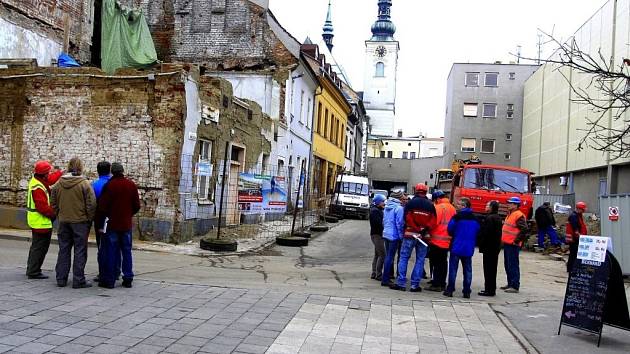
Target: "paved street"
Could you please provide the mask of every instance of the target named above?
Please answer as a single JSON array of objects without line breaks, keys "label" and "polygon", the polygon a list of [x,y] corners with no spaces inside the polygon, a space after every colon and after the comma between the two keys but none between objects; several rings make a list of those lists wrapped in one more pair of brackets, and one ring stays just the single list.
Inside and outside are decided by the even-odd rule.
[{"label": "paved street", "polygon": [[[523,285],[521,294],[501,294],[489,302],[475,295],[482,284],[480,257],[475,259],[472,301],[463,301],[459,292],[452,300],[435,293],[416,294],[390,291],[368,278],[372,247],[367,234],[367,222],[347,221],[311,241],[311,246],[301,249],[275,247],[257,256],[206,258],[146,252],[135,252],[136,279],[133,290],[118,288],[111,290],[96,288],[77,290],[55,287],[54,280],[40,281],[26,280],[23,275],[28,242],[0,239],[0,352],[86,352],[103,353],[126,352],[224,352],[269,353],[450,352],[516,353],[524,352],[565,353],[590,352],[596,348],[593,336],[565,327],[561,336],[555,336],[566,278],[562,264],[537,254],[523,253]],[[605,327],[601,352],[630,352],[630,339],[626,332]],[[52,275],[57,248],[52,246],[44,268]],[[94,249],[90,249],[90,258],[87,271],[93,275],[96,269]],[[499,280],[502,284],[504,275],[500,268]]]}]

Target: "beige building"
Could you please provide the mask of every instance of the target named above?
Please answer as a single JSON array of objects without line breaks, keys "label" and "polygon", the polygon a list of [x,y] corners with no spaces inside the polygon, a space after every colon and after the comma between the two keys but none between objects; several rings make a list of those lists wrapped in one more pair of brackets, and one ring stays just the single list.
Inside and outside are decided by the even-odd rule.
[{"label": "beige building", "polygon": [[[574,87],[588,90],[591,96],[596,97],[594,89],[587,87],[591,77],[564,68],[559,70],[553,64],[546,64],[536,71],[525,84],[521,166],[535,173],[540,192],[552,194],[576,193],[576,199],[588,201],[591,211],[596,212],[599,194],[630,193],[630,183],[621,183],[630,180],[630,159],[615,159],[609,154],[587,148],[582,151],[577,151],[577,147],[584,135],[588,120],[596,117],[600,114],[592,111],[590,107],[575,102],[576,95],[571,90],[567,78]],[[595,58],[599,58],[599,50],[606,61],[610,60],[614,62],[613,66],[618,68],[625,58],[630,58],[630,25],[630,0],[610,0],[593,15],[574,35],[578,47]],[[604,122],[608,127],[621,128],[624,122],[613,122],[611,113]]]},{"label": "beige building", "polygon": [[368,140],[368,157],[373,158],[415,159],[442,156],[444,148],[444,138],[425,138],[424,136],[408,137],[403,137],[400,130],[397,137],[385,138],[370,137]]}]

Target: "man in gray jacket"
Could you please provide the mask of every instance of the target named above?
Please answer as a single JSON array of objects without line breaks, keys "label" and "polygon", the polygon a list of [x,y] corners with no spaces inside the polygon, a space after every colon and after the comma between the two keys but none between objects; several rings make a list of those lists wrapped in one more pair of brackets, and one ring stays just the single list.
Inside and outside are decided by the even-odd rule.
[{"label": "man in gray jacket", "polygon": [[70,268],[72,247],[74,248],[73,277],[72,288],[85,288],[93,286],[85,278],[84,271],[87,260],[87,239],[96,208],[96,200],[94,192],[89,181],[82,175],[83,167],[81,160],[75,157],[71,159],[68,165],[67,172],[51,190],[51,205],[56,213],[59,224],[58,229],[59,252],[56,267],[56,274],[57,286],[66,287]]}]

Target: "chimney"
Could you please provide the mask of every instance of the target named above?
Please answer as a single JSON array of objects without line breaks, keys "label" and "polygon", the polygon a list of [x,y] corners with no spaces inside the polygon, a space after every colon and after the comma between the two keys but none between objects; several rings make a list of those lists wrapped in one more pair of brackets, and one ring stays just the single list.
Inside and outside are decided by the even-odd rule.
[{"label": "chimney", "polygon": [[402,138],[403,136],[403,130],[401,129],[399,129],[397,135],[398,138]]}]

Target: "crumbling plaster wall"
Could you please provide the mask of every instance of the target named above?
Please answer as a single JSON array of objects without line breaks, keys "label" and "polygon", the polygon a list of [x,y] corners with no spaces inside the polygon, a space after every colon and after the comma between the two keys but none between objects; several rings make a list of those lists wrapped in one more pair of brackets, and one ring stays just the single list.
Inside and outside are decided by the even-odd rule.
[{"label": "crumbling plaster wall", "polygon": [[[0,0],[0,44],[0,57],[9,58],[37,58],[39,66],[47,66],[51,64],[50,59],[58,56],[63,48],[65,21],[67,21],[69,32],[69,53],[82,62],[89,62],[91,58],[91,51],[94,11],[94,0]],[[18,40],[8,40],[12,38]]]}]

